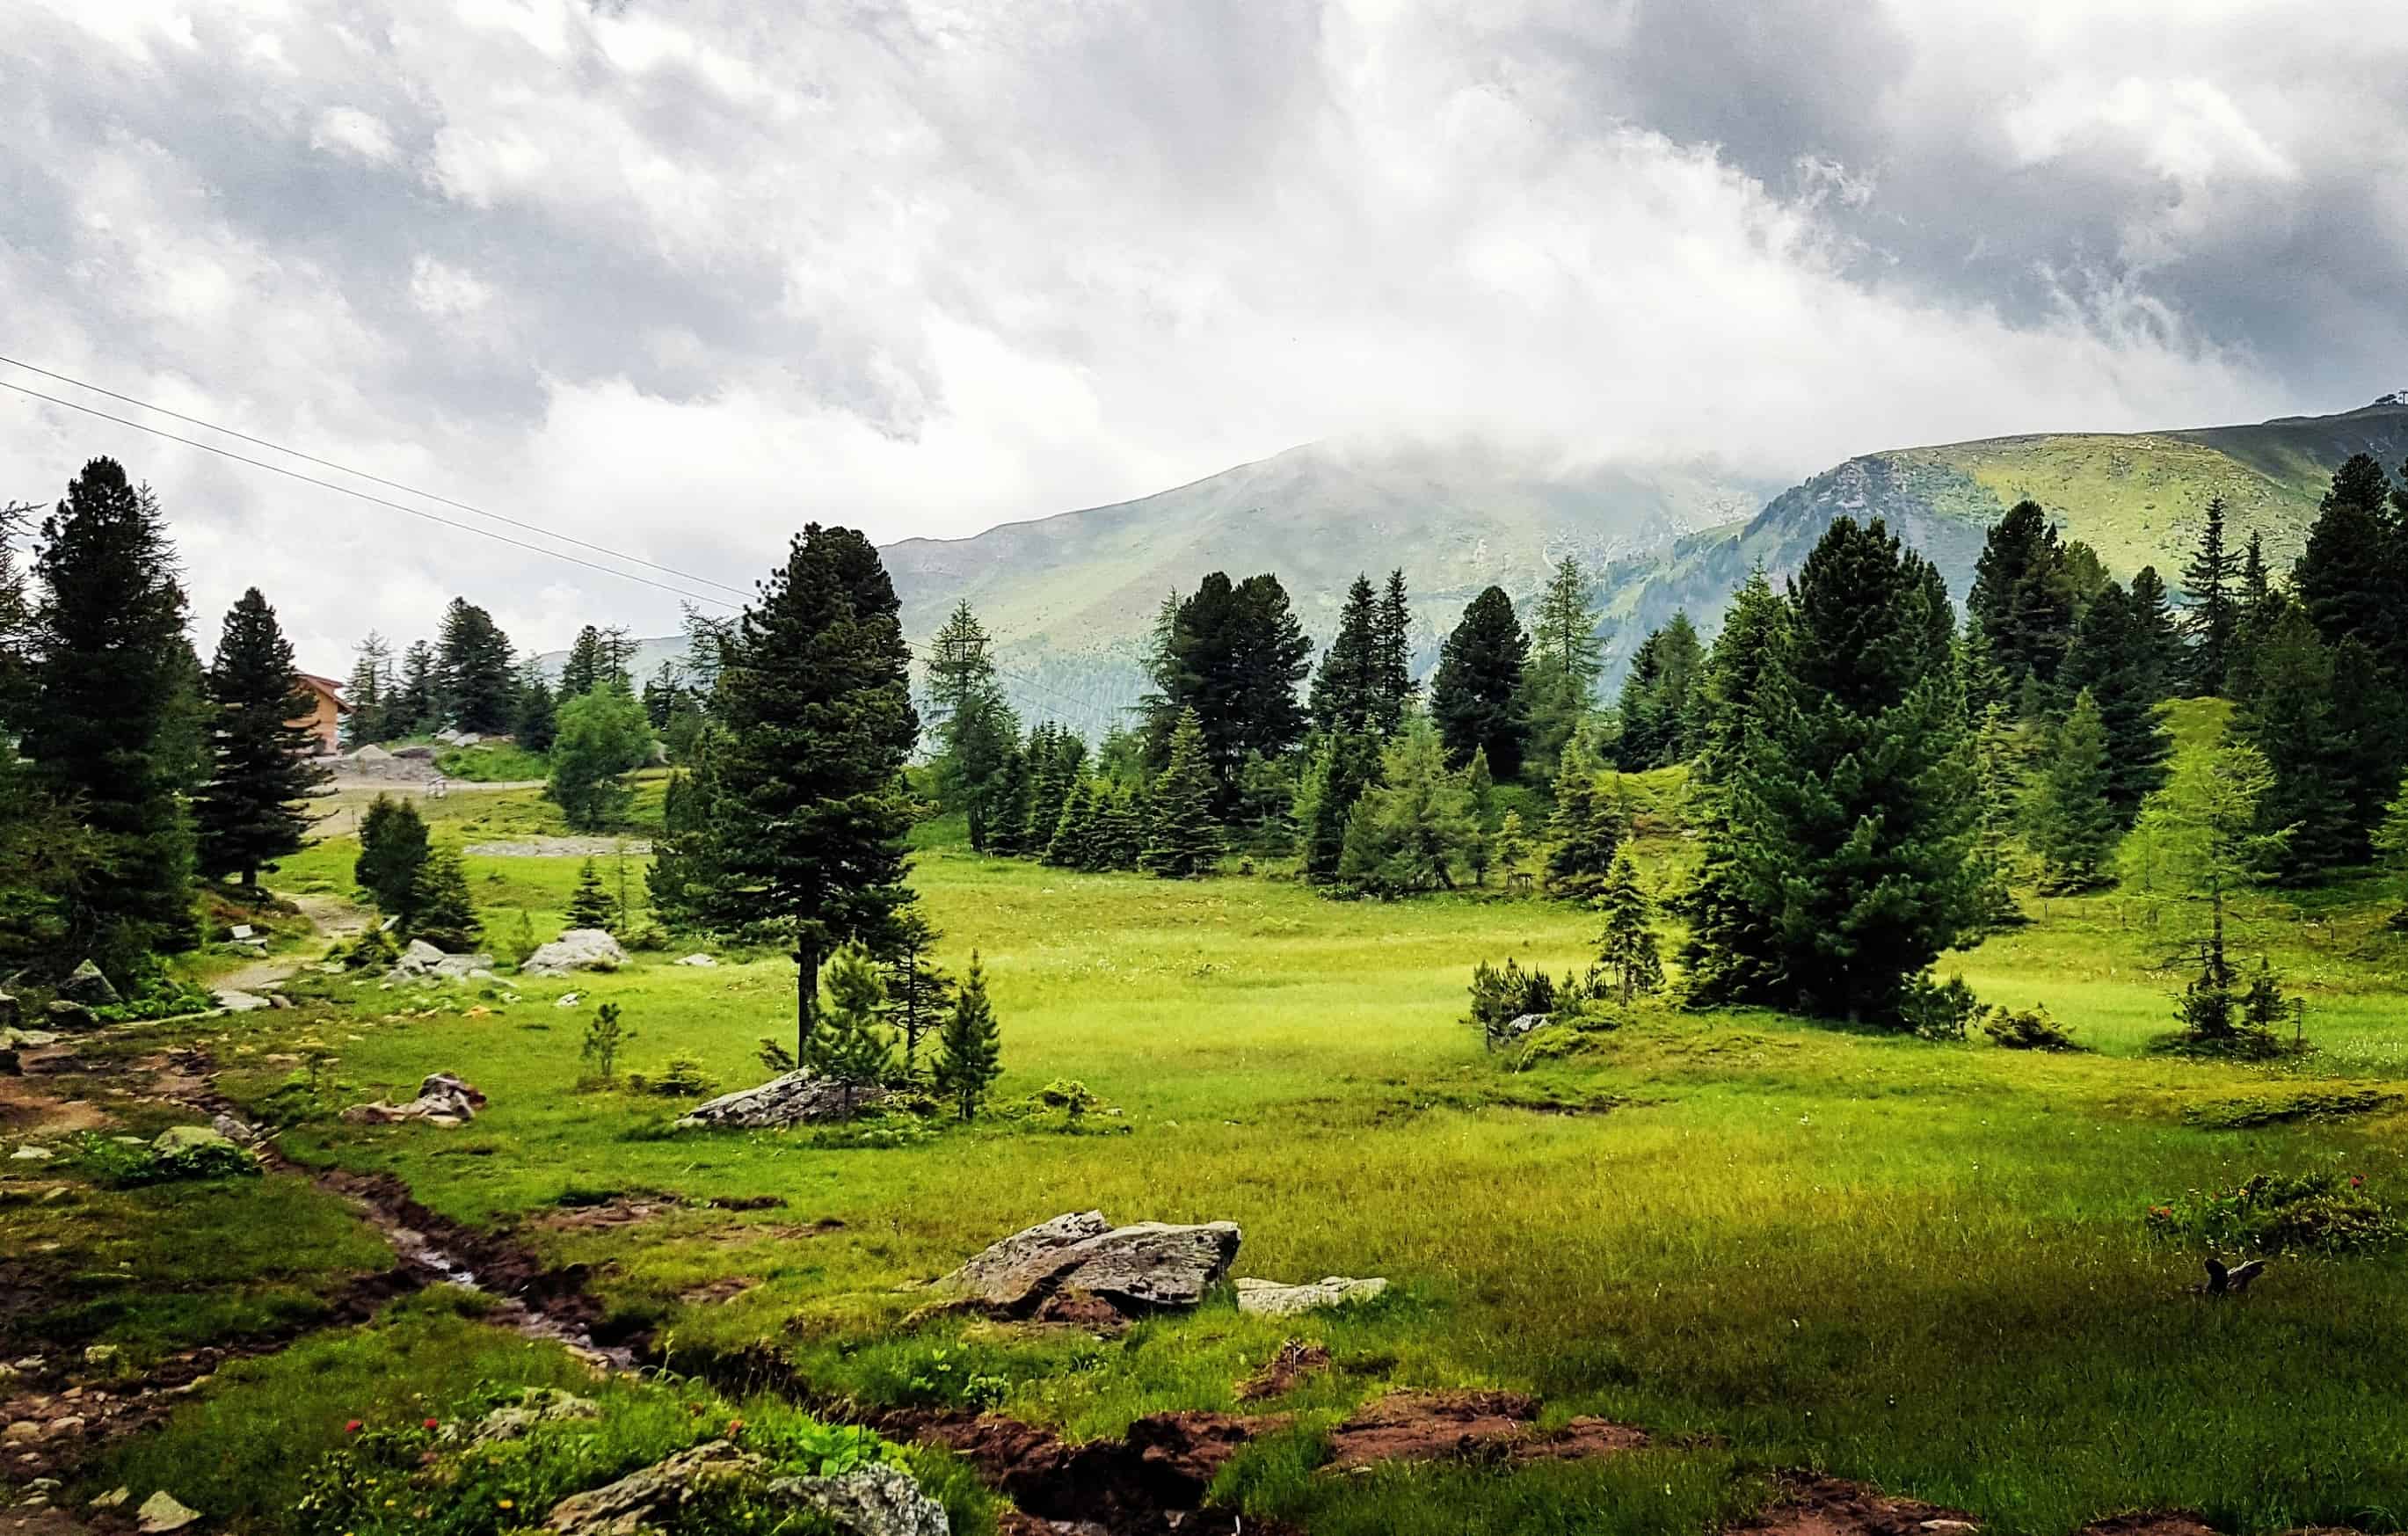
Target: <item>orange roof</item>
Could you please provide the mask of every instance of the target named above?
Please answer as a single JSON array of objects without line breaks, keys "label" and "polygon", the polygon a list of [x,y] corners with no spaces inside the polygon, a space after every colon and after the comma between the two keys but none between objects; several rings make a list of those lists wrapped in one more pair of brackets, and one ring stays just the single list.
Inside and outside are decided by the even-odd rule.
[{"label": "orange roof", "polygon": [[306,686],[324,696],[334,703],[339,712],[351,712],[352,707],[342,697],[341,691],[343,684],[335,680],[311,674],[296,673],[299,682]]}]

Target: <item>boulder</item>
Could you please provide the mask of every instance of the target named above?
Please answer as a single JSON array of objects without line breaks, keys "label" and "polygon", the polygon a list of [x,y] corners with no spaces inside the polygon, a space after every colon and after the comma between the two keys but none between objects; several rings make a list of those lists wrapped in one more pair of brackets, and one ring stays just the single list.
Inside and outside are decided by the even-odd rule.
[{"label": "boulder", "polygon": [[1499,1038],[1507,1040],[1517,1039],[1551,1023],[1551,1014],[1540,1012],[1532,1012],[1514,1017],[1506,1024]]},{"label": "boulder", "polygon": [[267,997],[237,990],[222,990],[214,994],[217,1005],[227,1012],[238,1013],[265,1009],[272,1006]]},{"label": "boulder", "polygon": [[201,1518],[200,1513],[182,1504],[165,1489],[156,1491],[136,1509],[137,1530],[141,1536],[160,1536],[190,1527]]},{"label": "boulder", "polygon": [[950,1536],[949,1519],[943,1507],[925,1494],[909,1473],[888,1463],[871,1463],[834,1477],[777,1478],[767,1490],[774,1500],[807,1506],[855,1536]]},{"label": "boulder", "polygon": [[1162,1309],[1193,1307],[1226,1276],[1242,1240],[1240,1227],[1226,1221],[1185,1226],[1150,1222],[1112,1227],[1097,1211],[1066,1214],[1000,1241],[942,1281],[971,1301],[1010,1316],[1029,1316],[1059,1294],[1076,1292],[1100,1299],[1124,1313],[1137,1314]]},{"label": "boulder", "polygon": [[461,955],[448,954],[421,940],[412,940],[385,977],[391,981],[474,979],[479,971],[489,971],[494,962],[492,955],[482,953]]},{"label": "boulder", "polygon": [[496,1408],[484,1416],[467,1434],[470,1445],[483,1445],[523,1438],[530,1429],[540,1423],[562,1420],[593,1420],[601,1417],[598,1404],[558,1388],[531,1388],[523,1393],[519,1402]]},{"label": "boulder", "polygon": [[674,963],[679,966],[702,969],[715,968],[719,963],[715,957],[707,954],[698,953],[682,957]]},{"label": "boulder", "polygon": [[525,975],[564,975],[575,971],[615,970],[628,962],[626,952],[609,933],[596,928],[571,929],[534,951],[519,969]]},{"label": "boulder", "polygon": [[237,1145],[231,1138],[212,1126],[181,1125],[168,1127],[150,1143],[151,1153],[162,1157],[179,1156],[220,1146],[234,1148]]},{"label": "boulder", "polygon": [[1251,1314],[1281,1316],[1376,1298],[1387,1288],[1388,1282],[1383,1277],[1357,1278],[1329,1276],[1316,1282],[1290,1285],[1262,1279],[1242,1277],[1235,1281],[1239,1312]]},{"label": "boulder", "polygon": [[848,1108],[845,1084],[804,1069],[789,1072],[760,1085],[719,1096],[699,1105],[675,1122],[679,1128],[718,1127],[767,1128],[845,1118],[884,1098],[883,1090],[873,1086],[855,1086]]},{"label": "boulder", "polygon": [[59,998],[93,1007],[108,1006],[122,1001],[121,996],[93,961],[86,959],[59,984],[57,991]]},{"label": "boulder", "polygon": [[691,1503],[698,1493],[717,1486],[766,1478],[768,1464],[763,1458],[723,1440],[704,1443],[601,1487],[570,1496],[552,1506],[542,1529],[573,1536],[634,1536],[661,1528],[676,1529],[678,1511]]},{"label": "boulder", "polygon": [[378,1101],[353,1106],[342,1112],[341,1119],[353,1124],[389,1124],[417,1121],[441,1126],[466,1125],[487,1104],[487,1097],[459,1077],[438,1071],[423,1079],[417,1098],[404,1104]]},{"label": "boulder", "polygon": [[79,1031],[97,1028],[100,1021],[93,1009],[81,1003],[62,998],[53,999],[46,1006],[45,1020],[52,1030]]},{"label": "boulder", "polygon": [[376,744],[367,744],[359,748],[350,755],[350,761],[356,765],[371,768],[393,761],[394,754]]},{"label": "boulder", "polygon": [[220,1135],[237,1142],[248,1142],[255,1140],[258,1133],[256,1128],[227,1113],[220,1113],[212,1116],[211,1126]]}]

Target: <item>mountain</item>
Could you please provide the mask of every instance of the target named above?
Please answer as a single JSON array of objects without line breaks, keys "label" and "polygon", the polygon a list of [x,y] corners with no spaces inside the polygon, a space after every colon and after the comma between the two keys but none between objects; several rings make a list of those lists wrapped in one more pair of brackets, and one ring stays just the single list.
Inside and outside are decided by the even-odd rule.
[{"label": "mountain", "polygon": [[1520,596],[1537,591],[1553,563],[1569,553],[1596,567],[1665,553],[1679,538],[1745,516],[1778,486],[1698,466],[1552,467],[1490,446],[1401,447],[1317,442],[1138,500],[999,526],[965,539],[907,539],[881,550],[902,600],[905,631],[917,642],[933,634],[958,601],[967,599],[994,636],[1014,703],[1029,720],[1051,716],[1098,733],[1144,690],[1138,659],[1165,594],[1190,591],[1207,572],[1278,572],[1308,632],[1326,639],[1352,579],[1403,567],[1412,592],[1425,668],[1465,604],[1491,582]]},{"label": "mountain", "polygon": [[1960,599],[1968,590],[1987,526],[2018,500],[2038,501],[2069,538],[2087,541],[2119,579],[2153,564],[2171,587],[2196,544],[2209,497],[2221,495],[2228,509],[2228,538],[2238,547],[2260,533],[2270,567],[2280,575],[2298,555],[2334,467],[2352,453],[2366,452],[2396,468],[2408,454],[2408,391],[2339,415],[2282,418],[2256,424],[2124,435],[2042,434],[1885,452],[1855,457],[1779,495],[1753,518],[1683,538],[1669,553],[1641,568],[1615,570],[1606,583],[1607,629],[1615,653],[1626,655],[1643,635],[1683,609],[1706,631],[1717,627],[1727,598],[1758,562],[1777,582],[1789,577],[1835,517],[1880,515],[1937,564]]},{"label": "mountain", "polygon": [[[666,664],[682,668],[689,649],[682,634],[666,637],[633,639],[628,672],[638,691]],[[569,653],[566,649],[539,653],[533,658],[548,682],[556,682]]]}]

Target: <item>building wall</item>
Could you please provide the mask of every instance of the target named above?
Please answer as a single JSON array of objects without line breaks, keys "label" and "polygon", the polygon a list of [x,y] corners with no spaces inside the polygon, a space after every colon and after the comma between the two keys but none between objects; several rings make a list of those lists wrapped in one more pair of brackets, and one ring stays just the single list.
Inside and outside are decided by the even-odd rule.
[{"label": "building wall", "polygon": [[322,692],[312,688],[310,695],[315,707],[312,712],[289,723],[308,727],[318,738],[318,751],[322,755],[336,754],[339,749],[339,713],[334,699]]}]

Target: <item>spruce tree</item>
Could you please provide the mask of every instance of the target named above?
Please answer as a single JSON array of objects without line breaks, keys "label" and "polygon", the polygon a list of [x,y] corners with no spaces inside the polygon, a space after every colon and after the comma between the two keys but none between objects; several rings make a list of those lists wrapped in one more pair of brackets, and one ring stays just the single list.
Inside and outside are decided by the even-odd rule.
[{"label": "spruce tree", "polygon": [[414,641],[404,653],[399,681],[388,708],[388,739],[429,734],[441,726],[436,683],[436,658],[433,647],[425,640]]},{"label": "spruce tree", "polygon": [[1025,852],[1031,808],[1030,752],[1016,740],[1009,741],[990,785],[981,851],[1008,857]]},{"label": "spruce tree", "polygon": [[1217,832],[1211,813],[1213,785],[1201,723],[1191,709],[1183,712],[1171,736],[1169,760],[1150,789],[1151,823],[1140,863],[1147,871],[1165,878],[1186,878],[1208,872],[1218,853]]},{"label": "spruce tree", "polygon": [[1042,856],[1042,863],[1055,867],[1081,869],[1102,868],[1099,831],[1103,809],[1101,786],[1091,775],[1082,775],[1067,797],[1054,833]]},{"label": "spruce tree", "polygon": [[2153,566],[2144,566],[2135,574],[2128,595],[2142,638],[2141,653],[2145,660],[2143,678],[2145,691],[2154,701],[2175,696],[2182,682],[2185,660],[2179,626],[2164,583]]},{"label": "spruce tree", "polygon": [[72,802],[93,840],[94,861],[65,895],[71,920],[62,939],[69,964],[88,956],[122,981],[147,952],[185,948],[198,937],[191,902],[195,838],[182,797],[192,780],[185,736],[195,714],[183,593],[178,581],[171,545],[155,500],[109,458],[89,461],[43,526],[33,562],[35,657],[22,711],[20,749],[36,784],[58,802]]},{"label": "spruce tree", "polygon": [[2390,485],[2379,463],[2368,453],[2354,454],[2335,471],[2292,574],[2293,592],[2329,647],[2354,637],[2380,655],[2395,652],[2408,604],[2408,591],[2402,591],[2398,533],[2389,515]]},{"label": "spruce tree", "polygon": [[1380,781],[1381,743],[1369,734],[1353,733],[1324,739],[1308,768],[1299,789],[1296,810],[1302,867],[1308,879],[1327,880],[1339,876],[1347,826],[1358,798]]},{"label": "spruce tree", "polygon": [[2010,688],[2021,691],[2028,682],[2051,685],[2072,639],[2076,615],[2075,578],[2057,531],[2038,503],[2021,500],[1989,529],[1977,563],[1967,611],[1979,622]]},{"label": "spruce tree", "polygon": [[1505,812],[1492,844],[1492,867],[1498,869],[1510,889],[1517,876],[1525,872],[1523,867],[1528,852],[1527,835],[1519,810],[1510,810]]},{"label": "spruce tree", "polygon": [[2015,858],[2012,840],[2027,797],[2018,731],[2002,702],[1993,701],[1974,723],[1975,785],[1980,806],[1978,839],[1974,861],[1977,881],[1976,923],[1981,931],[1996,931],[2022,925],[2027,920],[2013,894]]},{"label": "spruce tree", "polygon": [[2111,581],[2093,598],[2085,612],[2061,673],[2066,686],[2091,694],[2100,718],[2110,777],[2107,797],[2118,832],[2131,825],[2143,802],[2163,781],[2172,739],[2157,717],[2157,653],[2144,614],[2120,586]]},{"label": "spruce tree", "polygon": [[588,624],[581,627],[564,659],[557,683],[557,691],[562,697],[575,697],[590,692],[605,681],[607,668],[601,634],[597,626]]},{"label": "spruce tree", "polygon": [[939,933],[915,905],[900,912],[891,952],[882,962],[888,1013],[903,1046],[903,1078],[908,1082],[918,1081],[920,1047],[927,1036],[938,1028],[952,1005],[955,986],[949,973],[936,964],[931,952]]},{"label": "spruce tree", "polygon": [[1636,652],[1618,700],[1621,733],[1615,748],[1616,760],[1625,769],[1641,770],[1683,761],[1697,750],[1701,700],[1696,695],[1705,653],[1685,612],[1680,611],[1661,628],[1649,634]]},{"label": "spruce tree", "polygon": [[413,804],[380,793],[363,813],[356,829],[360,851],[353,867],[353,879],[380,912],[408,924],[419,869],[429,854],[428,828]]},{"label": "spruce tree", "polygon": [[1474,598],[1442,645],[1430,699],[1430,712],[1454,764],[1465,763],[1476,753],[1484,753],[1492,772],[1505,782],[1519,778],[1529,733],[1524,685],[1529,644],[1508,595],[1493,584]]},{"label": "spruce tree", "polygon": [[447,849],[434,849],[417,865],[406,900],[407,913],[399,928],[406,937],[422,940],[448,953],[470,952],[481,932],[458,854]]},{"label": "spruce tree", "polygon": [[1398,731],[1408,709],[1419,692],[1412,674],[1410,609],[1403,569],[1393,569],[1383,592],[1375,630],[1375,727],[1385,736]]},{"label": "spruce tree", "polygon": [[1018,725],[1003,696],[992,653],[992,639],[967,602],[962,600],[931,643],[927,664],[929,710],[926,726],[935,747],[934,763],[940,805],[965,811],[971,848],[986,852],[993,834],[998,778],[1017,742]]},{"label": "spruce tree", "polygon": [[2277,592],[2252,633],[2232,726],[2235,735],[2261,754],[2272,777],[2258,803],[2265,831],[2290,830],[2277,856],[2280,875],[2288,883],[2304,883],[2335,867],[2365,858],[2371,828],[2354,821],[2349,768],[2358,747],[2336,724],[2334,655],[2300,603]]},{"label": "spruce tree", "polygon": [[436,652],[434,683],[440,716],[457,730],[483,734],[506,733],[514,722],[518,693],[510,643],[485,610],[455,596],[445,612]]},{"label": "spruce tree", "polygon": [[200,870],[214,877],[238,873],[245,889],[254,889],[261,864],[301,851],[313,821],[300,802],[329,777],[311,758],[317,740],[307,725],[290,724],[308,715],[312,704],[294,669],[293,650],[263,594],[251,587],[228,612],[206,684],[212,716],[209,737],[210,777],[194,799]]},{"label": "spruce tree", "polygon": [[1262,573],[1236,582],[1217,570],[1204,578],[1196,593],[1177,605],[1152,665],[1155,687],[1149,698],[1149,762],[1167,764],[1180,711],[1197,714],[1214,783],[1215,811],[1224,814],[1235,811],[1239,775],[1250,753],[1278,758],[1297,745],[1308,724],[1295,689],[1310,669],[1311,645],[1276,575]]},{"label": "spruce tree", "polygon": [[709,893],[720,883],[711,825],[719,792],[715,756],[716,731],[707,727],[696,737],[683,768],[670,776],[664,789],[661,829],[653,841],[653,855],[645,876],[648,895],[656,918],[673,931],[694,931],[708,927]]},{"label": "spruce tree", "polygon": [[594,859],[589,855],[583,862],[565,914],[566,929],[613,929],[614,907],[603,885]]},{"label": "spruce tree", "polygon": [[1598,894],[1598,905],[1605,917],[1605,927],[1599,938],[1600,961],[1614,983],[1622,1006],[1628,1007],[1639,994],[1656,992],[1662,984],[1663,973],[1656,938],[1652,927],[1653,905],[1641,883],[1627,847],[1618,848]]},{"label": "spruce tree", "polygon": [[1098,848],[1096,868],[1119,870],[1138,869],[1145,840],[1146,811],[1137,786],[1123,785],[1112,788],[1099,816],[1097,831]]},{"label": "spruce tree", "polygon": [[896,912],[910,899],[904,839],[911,818],[901,775],[919,733],[896,596],[875,549],[860,532],[811,524],[794,539],[786,561],[764,582],[724,646],[713,709],[725,729],[717,758],[719,791],[711,823],[716,880],[706,904],[713,927],[768,929],[783,935],[796,962],[797,1054],[811,1035],[822,960],[838,943],[855,940],[882,944],[892,937]]},{"label": "spruce tree", "polygon": [[857,940],[839,945],[829,958],[824,973],[828,1001],[796,1055],[804,1069],[841,1084],[845,1114],[851,1114],[860,1091],[879,1085],[891,1062],[892,1045],[879,1023],[889,1002],[883,978],[870,951]]},{"label": "spruce tree", "polygon": [[342,745],[351,749],[389,739],[389,693],[395,685],[392,648],[379,633],[372,629],[356,649],[356,658],[344,691],[350,709],[342,723]]},{"label": "spruce tree", "polygon": [[2185,610],[2181,623],[2189,643],[2187,685],[2195,696],[2224,695],[2232,664],[2232,650],[2240,609],[2234,587],[2240,572],[2236,555],[2227,547],[2226,507],[2220,495],[2208,501],[2199,545],[2181,573]]},{"label": "spruce tree", "polygon": [[1555,803],[1550,822],[1545,874],[1548,890],[1556,895],[1584,900],[1597,895],[1621,845],[1624,829],[1612,810],[1612,802],[1599,800],[1594,768],[1578,754],[1566,754],[1555,785]]},{"label": "spruce tree", "polygon": [[1309,700],[1312,727],[1326,737],[1339,734],[1369,732],[1378,729],[1382,672],[1382,610],[1368,575],[1357,574],[1341,610],[1338,627],[1313,675]]},{"label": "spruce tree", "polygon": [[1023,852],[1041,857],[1049,848],[1066,805],[1082,774],[1086,750],[1083,738],[1049,722],[1041,724],[1032,735],[1027,752],[1029,785],[1020,841]]},{"label": "spruce tree", "polygon": [[955,1105],[964,1123],[971,1121],[1000,1074],[999,1030],[988,998],[982,967],[975,950],[938,1042],[933,1082],[939,1093]]},{"label": "spruce tree", "polygon": [[1530,659],[1525,677],[1525,713],[1530,725],[1528,754],[1545,773],[1555,772],[1561,754],[1588,714],[1602,665],[1598,614],[1591,605],[1589,578],[1574,557],[1567,555],[1559,562],[1540,598],[1533,623]]},{"label": "spruce tree", "polygon": [[1721,630],[1706,660],[1698,684],[1700,702],[1696,781],[1706,785],[1717,782],[1736,765],[1759,701],[1759,683],[1768,666],[1781,656],[1788,642],[1791,620],[1787,600],[1772,589],[1760,565],[1734,596]]},{"label": "spruce tree", "polygon": [[554,694],[533,657],[522,666],[511,733],[518,745],[532,753],[548,754],[556,739],[556,711],[559,699]]},{"label": "spruce tree", "polygon": [[1494,778],[1490,772],[1484,750],[1476,750],[1470,762],[1463,770],[1463,781],[1472,820],[1473,833],[1464,855],[1474,875],[1476,884],[1484,885],[1493,858],[1492,824],[1496,821]]},{"label": "spruce tree", "polygon": [[1353,809],[1341,850],[1340,875],[1363,888],[1389,894],[1454,887],[1453,869],[1467,861],[1481,831],[1467,779],[1446,768],[1442,744],[1426,716],[1412,715],[1383,752],[1381,783],[1365,791]]},{"label": "spruce tree", "polygon": [[1718,814],[1704,825],[1705,858],[1691,910],[1711,915],[1693,936],[1692,990],[1704,1001],[1759,1001],[1818,1015],[1899,1024],[1908,983],[1974,927],[1980,880],[1972,863],[1978,813],[1970,745],[1955,666],[1955,619],[1940,574],[1875,520],[1840,517],[1821,538],[1796,578],[1787,639],[1765,657],[1743,741],[1716,786]]},{"label": "spruce tree", "polygon": [[2113,798],[2114,777],[2107,730],[2094,696],[2086,688],[2077,697],[2072,711],[2054,731],[2040,772],[2030,793],[2027,814],[2029,841],[2043,862],[2043,880],[2052,891],[2070,892],[2090,889],[2101,883],[2121,827],[2121,814]]}]

